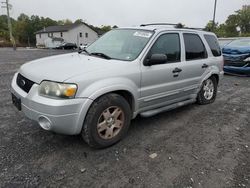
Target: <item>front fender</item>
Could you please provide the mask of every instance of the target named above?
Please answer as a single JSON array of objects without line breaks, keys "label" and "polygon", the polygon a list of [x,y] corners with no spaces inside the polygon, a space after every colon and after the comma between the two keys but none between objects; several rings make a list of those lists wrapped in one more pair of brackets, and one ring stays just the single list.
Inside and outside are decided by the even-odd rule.
[{"label": "front fender", "polygon": [[102,80],[95,81],[95,82],[89,85],[81,91],[78,95],[78,97],[84,98],[88,98],[92,100],[95,100],[101,96],[108,93],[121,90],[129,92],[133,98],[134,104],[134,111],[138,109],[138,103],[135,101],[138,101],[139,95],[139,87],[132,81],[128,79],[124,78],[116,78],[112,77],[114,78],[110,78]]},{"label": "front fender", "polygon": [[[131,81],[131,80],[123,78],[108,78],[110,79],[99,80],[95,82],[94,82],[82,90],[81,91],[77,96],[77,97],[82,98],[88,98],[88,100],[86,100],[85,105],[84,103],[80,112],[78,122],[78,126],[76,132],[80,134],[82,127],[83,123],[88,111],[94,101],[95,100],[101,96],[108,93],[121,90],[129,92],[132,95],[134,103],[134,107],[133,111],[137,111],[138,107],[139,90],[136,84]],[[135,117],[135,112],[134,115]]]}]

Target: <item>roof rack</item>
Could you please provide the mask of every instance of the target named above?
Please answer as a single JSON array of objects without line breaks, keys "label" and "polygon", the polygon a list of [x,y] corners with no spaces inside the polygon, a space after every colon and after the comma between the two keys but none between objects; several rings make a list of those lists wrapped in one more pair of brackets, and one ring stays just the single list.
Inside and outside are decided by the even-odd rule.
[{"label": "roof rack", "polygon": [[180,23],[176,24],[170,23],[152,23],[150,24],[141,24],[140,26],[142,27],[154,25],[166,25],[175,26],[175,28],[184,28],[184,25]]},{"label": "roof rack", "polygon": [[180,23],[175,24],[171,23],[152,23],[150,24],[142,24],[139,26],[143,27],[147,26],[162,25],[167,25],[174,26],[176,28],[188,29],[199,30],[205,30],[205,28],[196,28],[184,27],[184,25]]}]

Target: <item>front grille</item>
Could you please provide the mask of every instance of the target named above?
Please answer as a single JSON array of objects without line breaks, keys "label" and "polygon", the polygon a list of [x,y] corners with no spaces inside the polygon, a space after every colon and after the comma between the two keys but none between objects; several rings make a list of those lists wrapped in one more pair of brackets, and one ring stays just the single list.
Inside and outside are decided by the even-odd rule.
[{"label": "front grille", "polygon": [[225,60],[224,63],[224,65],[229,66],[242,67],[246,65],[247,63],[248,62],[240,61],[235,61]]},{"label": "front grille", "polygon": [[35,82],[32,81],[26,78],[20,74],[18,74],[16,82],[18,86],[22,89],[27,93],[28,93]]}]

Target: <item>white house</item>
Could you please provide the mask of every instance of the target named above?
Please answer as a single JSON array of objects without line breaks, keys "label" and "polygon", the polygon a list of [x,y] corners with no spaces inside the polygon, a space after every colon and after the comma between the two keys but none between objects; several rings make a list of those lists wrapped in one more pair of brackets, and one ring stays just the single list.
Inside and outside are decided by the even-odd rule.
[{"label": "white house", "polygon": [[[50,48],[55,46],[58,45],[58,41],[66,42],[70,43],[74,43],[78,46],[83,45],[87,45],[95,41],[98,37],[98,33],[93,29],[91,27],[84,23],[74,23],[76,24],[64,25],[54,26],[50,26],[36,32],[36,46],[39,47],[45,47]],[[50,41],[49,43],[47,42]]]}]

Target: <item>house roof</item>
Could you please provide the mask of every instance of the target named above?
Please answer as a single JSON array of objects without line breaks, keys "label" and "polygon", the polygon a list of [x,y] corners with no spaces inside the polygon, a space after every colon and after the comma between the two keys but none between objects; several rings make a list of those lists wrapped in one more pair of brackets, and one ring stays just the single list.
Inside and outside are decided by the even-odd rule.
[{"label": "house roof", "polygon": [[54,26],[50,26],[40,30],[34,33],[37,34],[44,33],[59,32],[65,32],[70,30],[74,28],[83,24],[85,25],[94,31],[94,32],[99,33],[96,31],[91,27],[87,24],[83,23],[73,23],[75,24],[62,25]]}]

